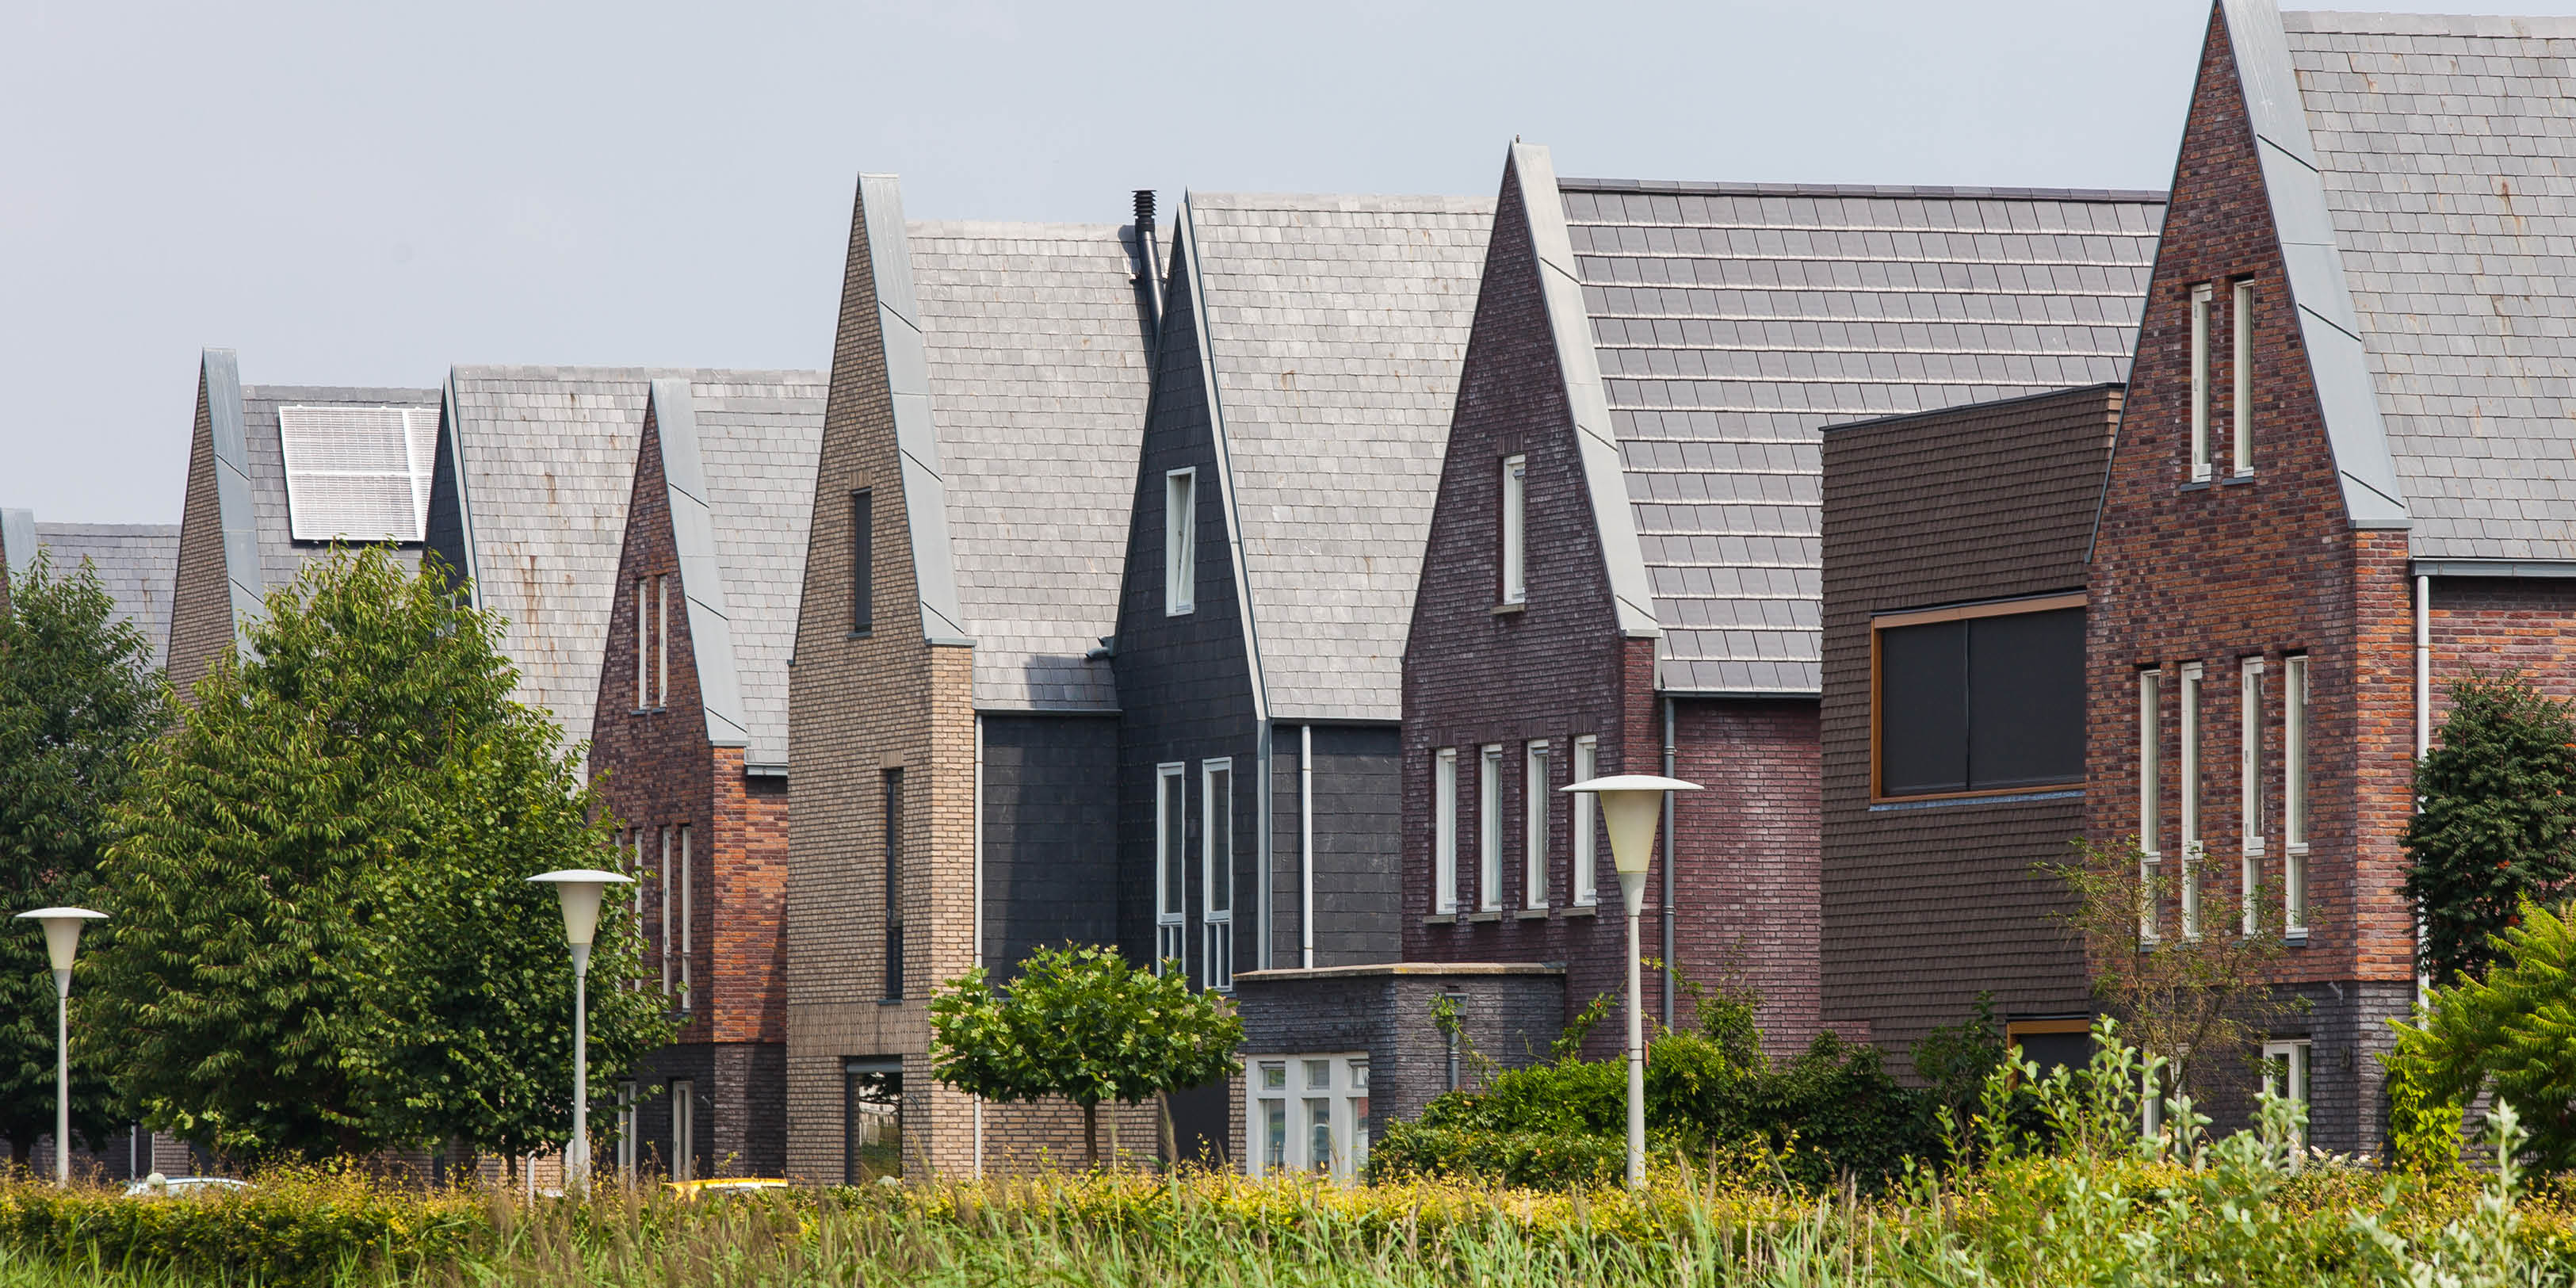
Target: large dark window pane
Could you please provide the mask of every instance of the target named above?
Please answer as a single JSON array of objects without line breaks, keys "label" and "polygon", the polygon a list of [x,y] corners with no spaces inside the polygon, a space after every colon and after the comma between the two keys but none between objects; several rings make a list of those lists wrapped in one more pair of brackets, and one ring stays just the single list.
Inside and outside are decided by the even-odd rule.
[{"label": "large dark window pane", "polygon": [[1967,678],[1969,718],[1968,777],[1974,789],[2000,789],[2080,780],[2083,768],[2083,616],[2080,608],[1972,619],[1969,623]]},{"label": "large dark window pane", "polygon": [[1965,680],[1966,638],[1964,622],[1948,622],[1883,630],[1878,634],[1880,791],[1889,796],[1964,790],[1967,785],[1968,759]]}]

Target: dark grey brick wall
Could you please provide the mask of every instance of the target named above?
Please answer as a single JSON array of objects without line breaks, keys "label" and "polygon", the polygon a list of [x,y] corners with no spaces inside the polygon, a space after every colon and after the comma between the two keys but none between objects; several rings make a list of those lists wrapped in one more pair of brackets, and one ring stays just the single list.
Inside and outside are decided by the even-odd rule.
[{"label": "dark grey brick wall", "polygon": [[1016,974],[1018,964],[1036,947],[1067,942],[1102,944],[1118,942],[1117,753],[1118,722],[1114,716],[987,715],[981,718],[983,757],[982,845],[984,914],[983,961],[1001,979]]},{"label": "dark grey brick wall", "polygon": [[[1449,1088],[1449,1049],[1432,1016],[1432,999],[1445,993],[1459,997],[1463,1033],[1475,1048],[1508,1069],[1536,1063],[1561,1031],[1566,1008],[1563,973],[1553,970],[1506,974],[1445,972],[1427,963],[1353,973],[1280,971],[1246,975],[1238,981],[1237,1005],[1246,1027],[1242,1052],[1247,1056],[1364,1051],[1370,1056],[1372,1137],[1382,1135],[1387,1122],[1417,1118],[1430,1100]],[[1235,1122],[1245,1122],[1241,1080],[1237,1080]]]},{"label": "dark grey brick wall", "polygon": [[[1316,967],[1387,963],[1401,957],[1401,792],[1399,734],[1394,725],[1313,725],[1311,771]],[[1274,729],[1274,959],[1284,967],[1300,964],[1304,890],[1301,868],[1300,756],[1307,727],[1284,723]]]}]

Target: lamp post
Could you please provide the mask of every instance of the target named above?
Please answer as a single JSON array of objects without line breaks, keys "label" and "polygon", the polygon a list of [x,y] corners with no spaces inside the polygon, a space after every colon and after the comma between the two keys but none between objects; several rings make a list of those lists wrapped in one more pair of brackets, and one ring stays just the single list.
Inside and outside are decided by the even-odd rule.
[{"label": "lamp post", "polygon": [[1572,784],[1561,791],[1594,794],[1599,801],[1627,914],[1627,1115],[1628,1183],[1632,1188],[1643,1184],[1645,1123],[1640,922],[1642,899],[1659,813],[1668,792],[1700,789],[1696,784],[1653,775],[1613,775]]},{"label": "lamp post", "polygon": [[586,975],[604,889],[611,884],[630,884],[632,879],[621,874],[595,869],[556,870],[529,878],[531,882],[552,884],[558,897],[567,936],[576,983],[573,1124],[571,1141],[566,1156],[566,1191],[587,1196],[590,1166],[587,1123]]},{"label": "lamp post", "polygon": [[18,914],[18,919],[34,919],[43,926],[57,991],[58,1055],[56,1149],[58,1186],[67,1186],[70,1174],[68,1039],[67,1008],[71,971],[84,922],[105,918],[107,914],[79,907],[50,907]]}]

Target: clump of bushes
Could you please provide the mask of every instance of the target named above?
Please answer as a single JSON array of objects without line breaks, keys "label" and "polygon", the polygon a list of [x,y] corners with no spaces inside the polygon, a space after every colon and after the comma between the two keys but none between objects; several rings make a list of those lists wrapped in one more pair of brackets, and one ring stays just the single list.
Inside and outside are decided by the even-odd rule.
[{"label": "clump of bushes", "polygon": [[256,1189],[154,1200],[126,1199],[116,1190],[20,1183],[0,1187],[0,1246],[64,1262],[157,1269],[227,1281],[283,1286],[336,1284],[358,1273],[400,1275],[455,1261],[471,1248],[489,1244],[493,1220],[483,1201],[460,1191],[418,1192],[375,1186],[355,1177],[318,1172],[280,1171],[265,1175]]}]

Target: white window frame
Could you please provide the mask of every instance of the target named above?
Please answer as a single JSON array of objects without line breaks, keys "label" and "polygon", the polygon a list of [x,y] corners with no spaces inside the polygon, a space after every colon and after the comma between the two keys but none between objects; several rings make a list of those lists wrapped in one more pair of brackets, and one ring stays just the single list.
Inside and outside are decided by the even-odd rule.
[{"label": "white window frame", "polygon": [[1501,909],[1502,833],[1500,786],[1503,749],[1500,744],[1488,744],[1480,749],[1479,776],[1479,911],[1497,912]]},{"label": "white window frame", "polygon": [[2204,672],[2202,663],[2190,662],[2180,666],[2179,709],[2180,828],[2182,840],[2180,907],[2180,933],[2184,939],[2197,939],[2201,932],[2200,887],[2205,848],[2201,835],[2201,694]]},{"label": "white window frame", "polygon": [[2232,395],[2231,426],[2234,476],[2249,477],[2254,473],[2252,430],[2252,329],[2253,283],[2251,279],[2240,279],[2234,283],[2228,320],[2232,341],[2231,372]]},{"label": "white window frame", "polygon": [[[1203,911],[1203,937],[1202,987],[1213,992],[1232,991],[1232,909],[1233,787],[1231,758],[1215,758],[1201,762],[1202,792],[1201,866]],[[1224,819],[1225,844],[1221,849],[1217,843],[1218,819]],[[1224,877],[1222,902],[1219,898],[1220,876]],[[1223,776],[1222,797],[1219,790],[1219,775]]]},{"label": "white window frame", "polygon": [[1548,869],[1551,843],[1550,786],[1551,772],[1549,743],[1545,740],[1530,740],[1525,747],[1524,793],[1525,909],[1537,911],[1550,907],[1550,885]]},{"label": "white window frame", "polygon": [[636,689],[635,708],[638,712],[650,709],[649,668],[650,644],[650,619],[648,615],[648,577],[638,576],[635,581],[635,677]]},{"label": "white window frame", "polygon": [[656,947],[661,979],[661,991],[667,999],[674,991],[674,977],[671,958],[672,908],[672,881],[673,829],[667,824],[658,829],[660,849],[660,865],[655,874],[659,907],[659,935]]},{"label": "white window frame", "polygon": [[679,962],[678,969],[680,1008],[685,1013],[693,1007],[692,981],[694,869],[692,858],[692,829],[688,823],[677,825],[678,845]]},{"label": "white window frame", "polygon": [[670,608],[667,575],[656,575],[654,579],[656,600],[655,647],[655,663],[656,679],[654,708],[659,709],[667,708],[669,699],[669,628]]},{"label": "white window frame", "polygon": [[[1155,970],[1164,971],[1166,961],[1186,961],[1186,826],[1188,815],[1186,763],[1168,762],[1157,765],[1155,898],[1156,918]],[[1171,876],[1176,871],[1185,874],[1178,900],[1173,898]],[[1173,835],[1174,813],[1172,807],[1176,797],[1180,806],[1178,821],[1181,835]]]},{"label": "white window frame", "polygon": [[1195,466],[1167,471],[1165,503],[1165,547],[1166,561],[1165,610],[1167,617],[1194,613],[1196,565],[1195,554],[1197,530],[1196,509]]},{"label": "white window frame", "polygon": [[2258,903],[2262,869],[2267,844],[2263,769],[2265,659],[2257,655],[2240,660],[2240,834],[2242,843],[2240,932],[2249,936],[2256,932]]},{"label": "white window frame", "polygon": [[2161,699],[2163,673],[2161,668],[2149,667],[2138,670],[2138,717],[2139,805],[2138,818],[2140,925],[2140,941],[2152,943],[2159,938],[2159,911],[2154,882],[2161,871],[2160,831]]},{"label": "white window frame", "polygon": [[[1572,902],[1577,907],[1598,906],[1595,800],[1593,793],[1573,793],[1571,826]],[[1575,738],[1571,782],[1583,782],[1597,776],[1597,735],[1583,735]]]},{"label": "white window frame", "polygon": [[672,1138],[671,1179],[675,1182],[687,1182],[695,1179],[695,1114],[694,1079],[673,1079],[669,1084],[670,1120]]},{"label": "white window frame", "polygon": [[2209,482],[2212,472],[2210,411],[2211,407],[2210,334],[2214,297],[2212,284],[2204,282],[2190,287],[2190,389],[2191,481]]},{"label": "white window frame", "polygon": [[635,1182],[638,1157],[638,1084],[631,1079],[618,1082],[616,1118],[615,1166],[621,1183],[631,1186]]},{"label": "white window frame", "polygon": [[[2276,1039],[2265,1042],[2262,1053],[2264,1064],[2262,1079],[2263,1089],[2271,1094],[2296,1101],[2313,1109],[2312,1091],[2313,1051],[2312,1040],[2303,1039]],[[2294,1143],[2303,1150],[2307,1133],[2303,1128]]]},{"label": "white window frame", "polygon": [[1435,751],[1433,769],[1434,855],[1435,872],[1434,914],[1453,915],[1459,910],[1458,885],[1458,754],[1456,748],[1440,748]]},{"label": "white window frame", "polygon": [[1501,468],[1500,535],[1501,599],[1504,604],[1524,604],[1527,598],[1525,521],[1526,515],[1526,455],[1514,455],[1504,459]]},{"label": "white window frame", "polygon": [[2283,658],[2283,771],[2284,775],[2283,828],[2284,934],[2304,935],[2307,929],[2307,871],[2310,775],[2309,754],[2310,656],[2295,653]]},{"label": "white window frame", "polygon": [[[1370,1064],[1367,1052],[1261,1054],[1245,1059],[1243,1160],[1247,1174],[1259,1177],[1322,1173],[1341,1185],[1355,1184],[1365,1168],[1368,1155]],[[1279,1161],[1272,1161],[1267,1129],[1275,1112],[1283,1128]],[[1324,1127],[1324,1157],[1317,1158],[1314,1127]],[[1311,1074],[1320,1065],[1325,1077],[1317,1086]],[[1319,1124],[1312,1107],[1319,1103],[1326,1110]]]}]

